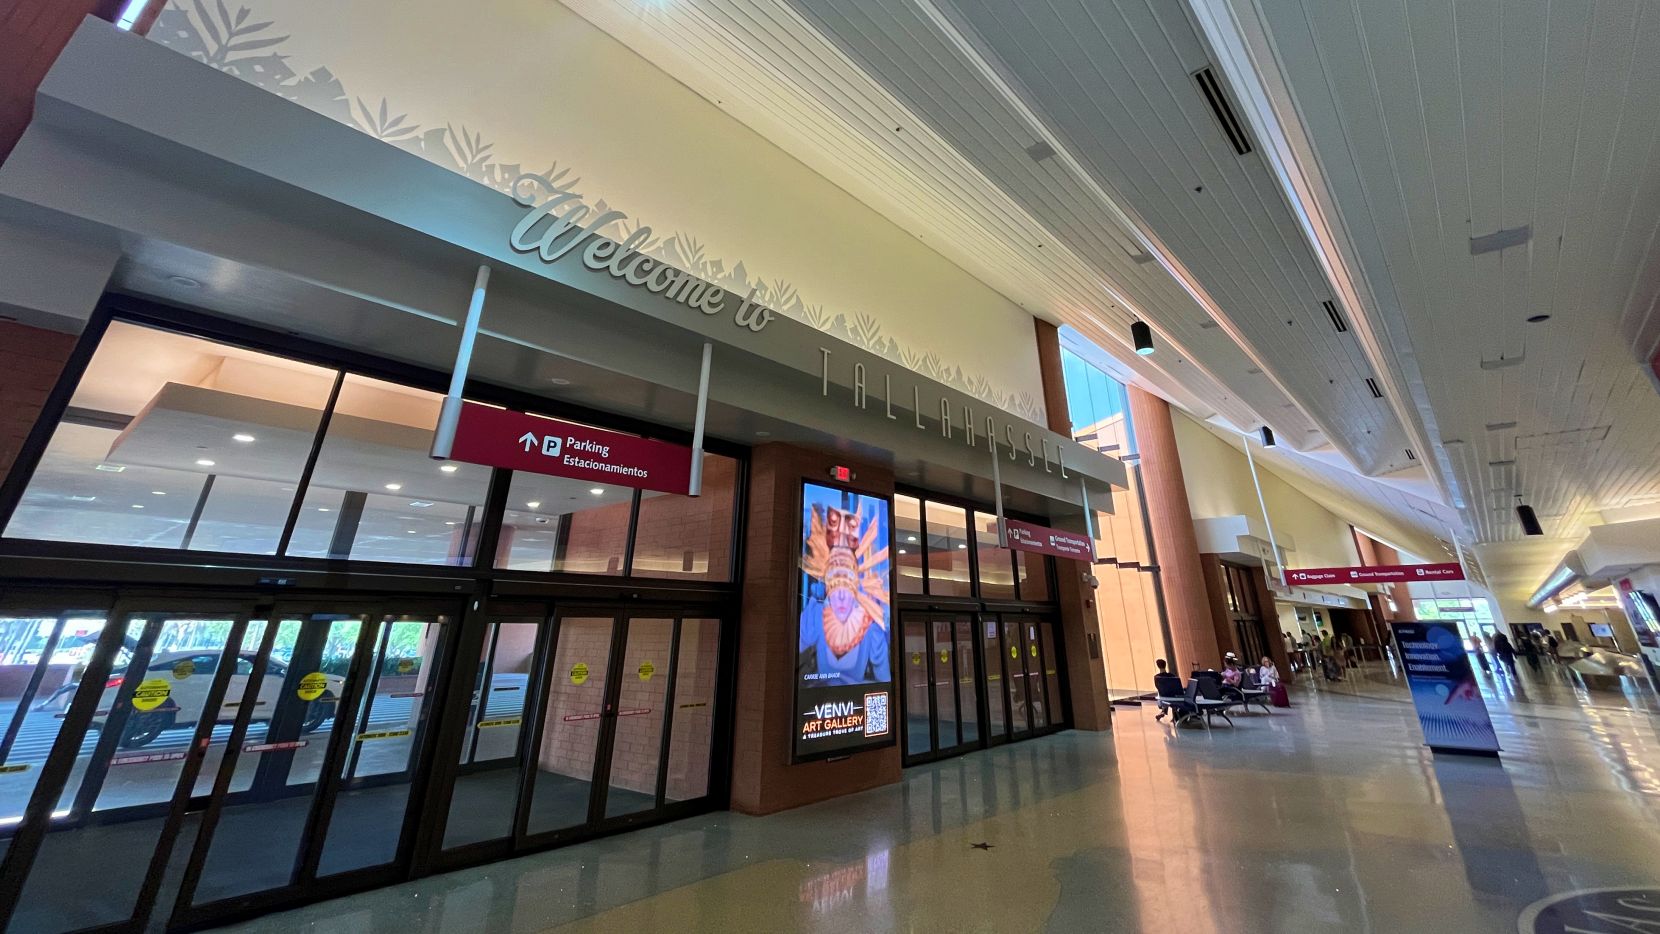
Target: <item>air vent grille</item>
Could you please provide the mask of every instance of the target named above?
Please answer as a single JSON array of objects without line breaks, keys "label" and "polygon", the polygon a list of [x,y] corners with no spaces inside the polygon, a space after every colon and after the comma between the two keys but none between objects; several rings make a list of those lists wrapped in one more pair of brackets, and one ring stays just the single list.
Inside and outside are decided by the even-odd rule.
[{"label": "air vent grille", "polygon": [[1335,330],[1340,333],[1345,333],[1350,330],[1338,309],[1333,301],[1327,300],[1322,302],[1322,305],[1328,315]]},{"label": "air vent grille", "polygon": [[1207,67],[1194,73],[1194,78],[1224,133],[1237,154],[1245,155],[1254,151],[1250,140],[1211,68]]},{"label": "air vent grille", "polygon": [[1369,377],[1364,380],[1372,396],[1381,399],[1384,395],[1374,378]]}]

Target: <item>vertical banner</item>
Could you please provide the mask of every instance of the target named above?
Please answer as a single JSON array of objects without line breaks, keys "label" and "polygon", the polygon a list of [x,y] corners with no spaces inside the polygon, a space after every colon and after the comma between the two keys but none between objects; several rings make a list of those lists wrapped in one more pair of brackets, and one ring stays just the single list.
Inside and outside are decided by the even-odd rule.
[{"label": "vertical banner", "polygon": [[888,500],[809,482],[803,486],[800,555],[798,660],[794,695],[797,713],[792,751],[797,761],[847,753],[894,742],[890,716],[893,697],[890,626],[891,575]]},{"label": "vertical banner", "polygon": [[1434,750],[1496,754],[1500,748],[1457,626],[1452,622],[1393,622],[1392,627],[1426,743]]}]

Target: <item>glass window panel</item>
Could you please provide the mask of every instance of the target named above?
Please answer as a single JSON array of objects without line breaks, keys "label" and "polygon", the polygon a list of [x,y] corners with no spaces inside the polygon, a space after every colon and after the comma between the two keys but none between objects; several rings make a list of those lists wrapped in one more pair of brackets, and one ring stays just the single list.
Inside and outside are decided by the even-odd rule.
[{"label": "glass window panel", "polygon": [[954,620],[955,634],[954,658],[956,669],[959,720],[963,743],[970,744],[979,741],[979,718],[978,714],[972,622],[965,617]]},{"label": "glass window panel", "polygon": [[1003,674],[1003,658],[999,633],[999,624],[995,618],[989,618],[978,624],[981,629],[980,649],[987,690],[988,717],[987,728],[993,738],[1005,736],[1007,728],[1007,701],[1005,681]]},{"label": "glass window panel", "polygon": [[938,596],[972,596],[972,583],[970,573],[967,514],[964,508],[930,502],[926,506],[929,588],[929,593]]},{"label": "glass window panel", "polygon": [[613,617],[571,617],[562,618],[558,624],[558,643],[550,677],[543,733],[535,751],[537,758],[527,829],[530,834],[553,831],[586,822],[604,707],[614,624]]},{"label": "glass window panel", "polygon": [[507,836],[511,833],[521,769],[519,741],[529,716],[530,676],[533,671],[537,639],[542,623],[541,617],[509,617],[490,624],[474,683],[472,700],[459,758],[462,768],[454,784],[444,838],[446,849]]},{"label": "glass window panel", "polygon": [[667,801],[689,800],[707,795],[710,776],[716,682],[719,660],[720,620],[688,618],[682,621],[675,676],[675,696],[670,749],[665,795]]},{"label": "glass window panel", "polygon": [[319,877],[393,862],[401,840],[415,762],[433,700],[432,691],[445,615],[386,617],[372,661],[369,685],[358,708],[352,747],[341,770],[344,781],[337,795],[318,868]]},{"label": "glass window panel", "polygon": [[439,394],[350,374],[344,380],[288,551],[288,555],[435,565],[469,565],[491,473],[489,468],[471,464],[434,462],[428,454],[441,400]]},{"label": "glass window panel", "polygon": [[510,570],[615,575],[623,574],[630,518],[633,510],[633,488],[519,472],[512,475],[496,558],[496,567]]},{"label": "glass window panel", "polygon": [[[0,745],[0,764],[8,768],[0,772],[0,830],[8,830],[20,823],[23,810],[33,792],[48,755],[65,722],[63,715],[68,709],[105,620],[101,614],[90,612],[46,616],[0,615],[0,727],[6,731]],[[84,771],[85,754],[77,764],[77,772]],[[90,744],[83,744],[83,754],[90,753]]]},{"label": "glass window panel", "polygon": [[631,572],[635,577],[717,581],[731,581],[732,537],[739,465],[735,459],[705,452],[702,493],[698,498],[653,492],[642,492]]},{"label": "glass window panel", "polygon": [[1014,599],[1016,595],[1012,550],[998,546],[998,522],[996,516],[975,512],[974,517],[976,528],[977,553],[980,595],[984,599]]},{"label": "glass window panel", "polygon": [[668,683],[668,669],[673,640],[673,619],[633,617],[628,620],[613,732],[604,814],[609,818],[655,807]]},{"label": "glass window panel", "polygon": [[120,545],[273,554],[335,377],[334,371],[209,341],[119,321],[109,325],[6,530],[7,537]]},{"label": "glass window panel", "polygon": [[924,592],[923,572],[922,507],[921,500],[901,494],[894,497],[896,566],[898,577],[898,589],[900,593],[920,594]]},{"label": "glass window panel", "polygon": [[929,683],[928,638],[925,619],[908,618],[903,621],[905,665],[904,672],[906,691],[906,752],[913,756],[931,751],[930,715],[932,696]]},{"label": "glass window panel", "polygon": [[956,706],[957,694],[953,672],[953,662],[955,643],[953,624],[949,619],[937,619],[931,622],[933,637],[931,648],[933,672],[933,691],[939,747],[946,748],[956,746],[959,742]]},{"label": "glass window panel", "polygon": [[1016,557],[1016,565],[1019,577],[1019,597],[1025,601],[1049,601],[1053,599],[1050,586],[1049,567],[1052,561],[1046,556],[1030,552],[1017,552]]}]

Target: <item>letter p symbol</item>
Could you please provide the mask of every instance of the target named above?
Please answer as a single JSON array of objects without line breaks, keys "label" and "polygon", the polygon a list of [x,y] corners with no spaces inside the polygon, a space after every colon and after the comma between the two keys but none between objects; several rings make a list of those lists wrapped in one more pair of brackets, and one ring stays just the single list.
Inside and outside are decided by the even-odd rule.
[{"label": "letter p symbol", "polygon": [[562,437],[556,434],[551,434],[544,437],[542,447],[542,452],[545,456],[556,457],[560,455],[562,448]]}]

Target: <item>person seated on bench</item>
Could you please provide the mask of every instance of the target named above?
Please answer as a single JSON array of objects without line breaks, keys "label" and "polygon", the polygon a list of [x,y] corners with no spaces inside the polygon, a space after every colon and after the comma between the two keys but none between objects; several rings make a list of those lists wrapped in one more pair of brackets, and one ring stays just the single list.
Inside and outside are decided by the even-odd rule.
[{"label": "person seated on bench", "polygon": [[1159,712],[1155,719],[1162,720],[1167,712],[1171,713],[1173,723],[1178,725],[1198,715],[1198,708],[1193,699],[1194,691],[1184,689],[1181,679],[1175,675],[1167,673],[1160,673],[1154,678]]},{"label": "person seated on bench", "polygon": [[[1160,679],[1166,677],[1174,678],[1175,677],[1168,669],[1168,665],[1165,659],[1160,658],[1155,661],[1157,670],[1154,676],[1154,682],[1156,693],[1160,698],[1169,697],[1173,698],[1180,695],[1180,680],[1176,681],[1177,690],[1166,692],[1160,683]],[[1160,703],[1159,712],[1155,718],[1157,720],[1162,720],[1166,712],[1166,705]]]},{"label": "person seated on bench", "polygon": [[1224,685],[1236,688],[1240,686],[1243,673],[1239,665],[1239,658],[1232,652],[1227,652],[1224,658],[1224,668],[1221,674],[1221,680]]}]

